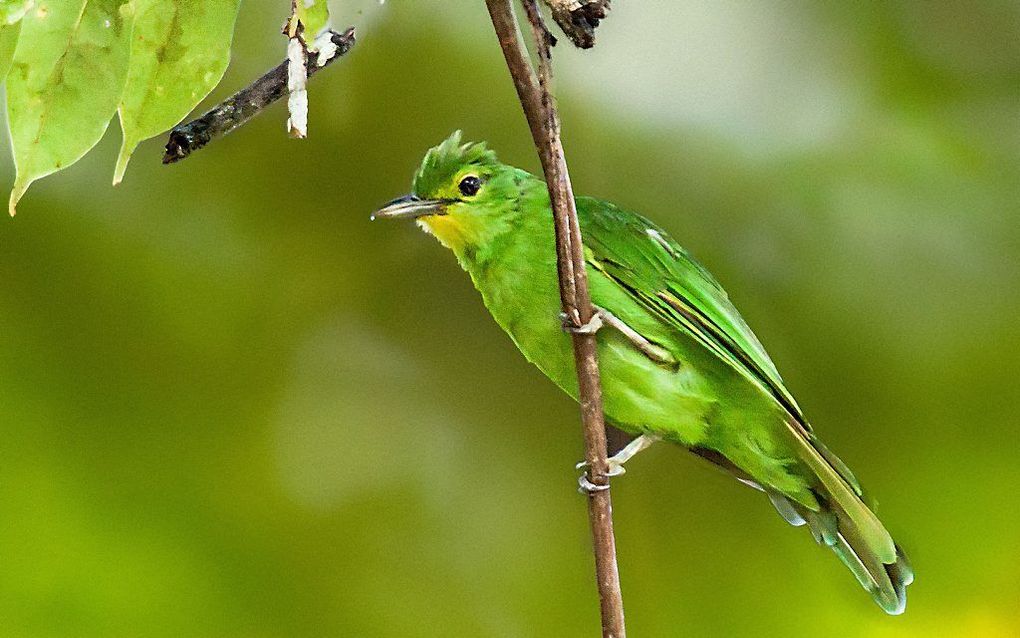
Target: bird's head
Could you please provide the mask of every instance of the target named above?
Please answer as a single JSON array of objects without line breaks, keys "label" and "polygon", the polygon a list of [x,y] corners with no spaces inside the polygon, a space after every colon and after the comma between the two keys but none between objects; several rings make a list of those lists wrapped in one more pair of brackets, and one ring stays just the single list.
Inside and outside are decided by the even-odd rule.
[{"label": "bird's head", "polygon": [[536,180],[533,176],[499,162],[494,152],[488,149],[484,143],[461,143],[461,132],[457,131],[441,144],[429,150],[415,176],[411,193],[391,201],[373,215],[373,219],[415,219],[420,226],[457,254],[458,258],[472,257],[489,246],[497,237],[514,228],[518,220],[521,194],[526,182]]}]

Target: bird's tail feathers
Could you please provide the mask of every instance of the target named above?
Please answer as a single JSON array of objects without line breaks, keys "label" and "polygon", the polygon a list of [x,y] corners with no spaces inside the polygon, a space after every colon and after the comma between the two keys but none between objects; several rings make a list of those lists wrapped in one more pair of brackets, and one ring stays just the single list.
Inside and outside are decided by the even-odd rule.
[{"label": "bird's tail feathers", "polygon": [[860,486],[846,465],[820,443],[808,430],[791,426],[791,429],[803,443],[800,456],[807,466],[811,468],[818,480],[813,492],[819,504],[817,511],[779,494],[770,493],[769,497],[784,518],[794,524],[807,524],[818,543],[830,547],[881,607],[890,615],[903,613],[906,602],[906,588],[913,580],[913,571],[904,553],[869,506],[864,502]]},{"label": "bird's tail feathers", "polygon": [[784,518],[794,524],[807,524],[817,542],[830,548],[850,570],[861,584],[887,613],[895,615],[904,612],[906,601],[906,588],[913,580],[913,571],[907,558],[898,544],[893,543],[894,552],[891,559],[881,555],[883,550],[867,540],[869,536],[883,533],[892,541],[885,530],[873,530],[867,534],[861,532],[859,525],[868,523],[853,520],[839,504],[828,503],[823,496],[819,495],[820,510],[814,511],[781,495],[769,494],[770,499]]}]

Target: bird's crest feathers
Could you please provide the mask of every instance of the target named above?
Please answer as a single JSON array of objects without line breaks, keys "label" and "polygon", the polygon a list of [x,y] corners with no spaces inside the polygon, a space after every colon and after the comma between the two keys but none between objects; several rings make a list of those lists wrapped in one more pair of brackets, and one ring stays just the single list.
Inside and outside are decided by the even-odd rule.
[{"label": "bird's crest feathers", "polygon": [[447,185],[456,174],[464,167],[470,165],[490,166],[499,163],[495,153],[487,148],[486,143],[461,143],[462,133],[458,130],[439,145],[429,150],[425,156],[413,182],[413,189],[416,194],[423,197],[433,195]]}]

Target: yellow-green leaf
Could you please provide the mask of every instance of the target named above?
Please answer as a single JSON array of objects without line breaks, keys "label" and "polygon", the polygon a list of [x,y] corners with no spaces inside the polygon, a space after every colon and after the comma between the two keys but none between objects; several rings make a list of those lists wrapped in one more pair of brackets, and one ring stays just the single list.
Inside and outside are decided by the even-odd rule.
[{"label": "yellow-green leaf", "polygon": [[0,0],[0,83],[2,83],[11,65],[21,29],[21,20],[32,4],[32,0]]},{"label": "yellow-green leaf", "polygon": [[119,107],[119,114],[123,135],[123,143],[115,171],[114,185],[120,182],[132,153],[139,143],[176,125],[216,86],[228,65],[232,35],[240,0],[135,0],[135,12],[128,77]]},{"label": "yellow-green leaf", "polygon": [[295,0],[295,16],[300,22],[303,28],[301,35],[303,41],[309,50],[313,50],[313,42],[318,34],[329,25],[329,12],[326,0]]},{"label": "yellow-green leaf", "polygon": [[0,0],[0,23],[8,25],[13,25],[18,22],[33,5],[33,0]]},{"label": "yellow-green leaf", "polygon": [[18,40],[21,26],[20,22],[9,24],[0,21],[0,82],[1,84],[10,67]]},{"label": "yellow-green leaf", "polygon": [[123,0],[38,0],[22,21],[22,33],[7,82],[7,103],[11,137],[17,174],[10,198],[10,213],[14,214],[16,204],[32,182],[74,163],[98,142],[115,112],[123,88],[128,66],[130,29],[127,3]]}]

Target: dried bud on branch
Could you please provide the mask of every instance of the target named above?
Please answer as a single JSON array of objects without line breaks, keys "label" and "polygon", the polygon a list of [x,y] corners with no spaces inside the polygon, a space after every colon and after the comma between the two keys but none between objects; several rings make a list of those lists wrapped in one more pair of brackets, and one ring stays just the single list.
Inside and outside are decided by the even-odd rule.
[{"label": "dried bud on branch", "polygon": [[568,37],[577,47],[586,49],[595,46],[595,30],[599,25],[600,21],[606,17],[610,7],[610,0],[543,0],[550,9],[554,20]]}]

